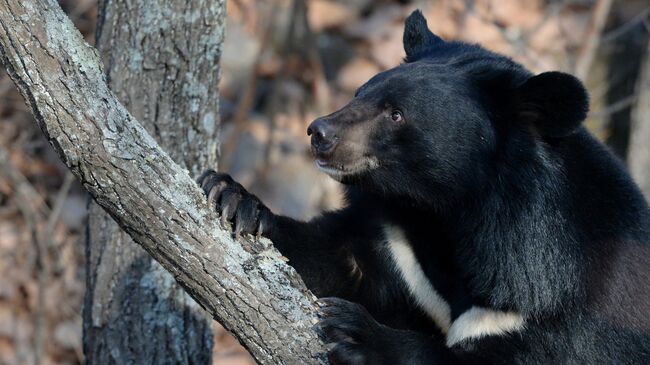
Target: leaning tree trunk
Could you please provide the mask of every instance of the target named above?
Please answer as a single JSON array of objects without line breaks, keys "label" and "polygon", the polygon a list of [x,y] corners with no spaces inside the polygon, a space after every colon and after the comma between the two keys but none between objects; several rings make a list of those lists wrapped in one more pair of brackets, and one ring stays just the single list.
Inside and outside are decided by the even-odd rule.
[{"label": "leaning tree trunk", "polygon": [[[123,106],[109,89],[96,50],[87,45],[55,0],[1,0],[0,5],[0,60],[30,107],[38,124],[48,141],[94,199],[124,230],[173,276],[180,285],[217,320],[235,335],[260,364],[325,364],[325,347],[312,328],[317,319],[314,298],[295,271],[287,265],[268,240],[255,241],[247,240],[234,241],[230,233],[220,227],[215,213],[209,209],[202,193],[187,171],[176,164]],[[192,15],[207,23],[214,21],[213,14],[198,12]],[[147,286],[149,280],[143,280],[140,285]]]},{"label": "leaning tree trunk", "polygon": [[[218,132],[218,93],[219,63],[224,31],[224,2],[208,0],[187,2],[183,0],[135,0],[131,1],[103,0],[98,6],[97,46],[104,64],[108,85],[128,111],[142,124],[174,161],[195,175],[203,168],[216,167]],[[207,364],[211,363],[212,333],[210,317],[197,305],[159,264],[129,237],[96,202],[90,203],[86,247],[86,266],[87,284],[84,308],[84,349],[86,364]]]},{"label": "leaning tree trunk", "polygon": [[646,48],[645,57],[641,63],[641,67],[636,87],[638,98],[633,109],[630,132],[630,141],[628,149],[628,165],[633,176],[641,188],[648,200],[650,200],[650,40]]}]

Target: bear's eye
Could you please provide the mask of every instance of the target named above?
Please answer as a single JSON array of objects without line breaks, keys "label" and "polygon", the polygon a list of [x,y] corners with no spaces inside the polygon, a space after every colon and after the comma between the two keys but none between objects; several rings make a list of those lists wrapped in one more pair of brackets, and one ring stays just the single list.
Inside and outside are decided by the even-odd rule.
[{"label": "bear's eye", "polygon": [[391,114],[391,117],[392,121],[398,123],[402,121],[403,119],[403,115],[401,111],[397,110],[393,110]]}]

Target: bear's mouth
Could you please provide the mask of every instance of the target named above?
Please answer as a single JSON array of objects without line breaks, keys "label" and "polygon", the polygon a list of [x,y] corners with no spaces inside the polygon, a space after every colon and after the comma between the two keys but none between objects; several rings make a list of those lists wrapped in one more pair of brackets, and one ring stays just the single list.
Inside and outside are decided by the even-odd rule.
[{"label": "bear's mouth", "polygon": [[371,171],[379,166],[377,159],[373,157],[365,157],[365,156],[350,164],[336,163],[319,158],[315,159],[315,163],[317,168],[336,180],[340,181],[344,177],[354,175],[359,175],[363,173]]},{"label": "bear's mouth", "polygon": [[315,163],[318,169],[335,178],[341,176],[345,175],[345,169],[343,164],[336,166],[327,161],[320,159],[315,159]]}]

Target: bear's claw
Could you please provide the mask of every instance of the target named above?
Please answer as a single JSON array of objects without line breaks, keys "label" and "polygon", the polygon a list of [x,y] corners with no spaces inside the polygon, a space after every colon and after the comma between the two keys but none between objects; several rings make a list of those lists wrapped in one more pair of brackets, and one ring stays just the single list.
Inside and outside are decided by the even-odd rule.
[{"label": "bear's claw", "polygon": [[319,333],[326,343],[335,344],[329,352],[330,362],[334,364],[369,364],[374,362],[378,355],[374,347],[374,341],[379,334],[381,327],[362,305],[337,298],[321,298],[318,302],[319,306],[320,328]]},{"label": "bear's claw", "polygon": [[226,226],[226,222],[231,222],[233,231],[236,238],[240,238],[242,234],[253,234],[258,238],[262,236],[271,226],[272,214],[268,208],[254,195],[250,193],[240,184],[233,180],[230,175],[212,170],[206,170],[197,180],[207,197],[208,207],[213,208],[220,214],[221,225]]}]

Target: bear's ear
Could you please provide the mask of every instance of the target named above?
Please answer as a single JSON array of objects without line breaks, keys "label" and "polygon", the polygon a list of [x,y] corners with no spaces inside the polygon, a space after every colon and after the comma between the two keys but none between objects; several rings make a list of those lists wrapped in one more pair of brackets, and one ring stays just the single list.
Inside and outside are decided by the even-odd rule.
[{"label": "bear's ear", "polygon": [[441,38],[432,33],[428,28],[426,20],[420,10],[415,10],[405,19],[405,28],[403,38],[403,44],[407,56],[406,58],[407,62],[414,61],[417,57],[417,55],[427,48],[439,42],[443,42]]},{"label": "bear's ear", "polygon": [[589,100],[587,92],[582,83],[574,76],[560,72],[545,72],[530,78],[517,88],[517,106],[519,116],[533,125],[541,136],[554,138],[566,136],[574,132],[580,125],[582,121],[586,118],[589,106]]}]

